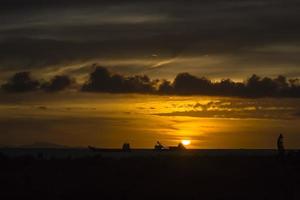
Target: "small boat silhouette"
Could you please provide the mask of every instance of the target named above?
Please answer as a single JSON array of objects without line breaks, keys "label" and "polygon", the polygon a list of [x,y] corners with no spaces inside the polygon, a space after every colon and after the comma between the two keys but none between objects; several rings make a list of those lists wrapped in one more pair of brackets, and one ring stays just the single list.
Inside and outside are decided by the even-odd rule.
[{"label": "small boat silhouette", "polygon": [[121,149],[104,148],[99,148],[92,146],[88,146],[88,149],[94,152],[129,152],[131,151],[130,144],[128,143],[124,143]]}]

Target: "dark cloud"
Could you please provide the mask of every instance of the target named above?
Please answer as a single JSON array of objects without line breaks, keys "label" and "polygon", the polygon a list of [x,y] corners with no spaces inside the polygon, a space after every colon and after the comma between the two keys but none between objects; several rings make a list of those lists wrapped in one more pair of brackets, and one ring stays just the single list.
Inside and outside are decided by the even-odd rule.
[{"label": "dark cloud", "polygon": [[18,72],[12,76],[6,83],[2,84],[1,88],[5,91],[8,92],[28,92],[32,91],[41,90],[39,89],[49,92],[54,92],[64,90],[68,88],[73,84],[75,83],[75,79],[73,79],[66,75],[58,75],[54,76],[51,80],[41,83],[43,81],[36,80],[31,77],[31,73],[29,72]]},{"label": "dark cloud", "polygon": [[[220,81],[213,81],[205,77],[199,77],[186,73],[179,73],[176,77],[173,82],[162,79],[151,79],[145,75],[126,76],[110,72],[107,68],[94,64],[91,68],[95,69],[89,75],[88,80],[81,86],[81,90],[85,92],[127,93],[155,94],[164,95],[200,95],[223,96],[231,96],[257,98],[262,97],[300,97],[300,80],[296,78],[288,79],[284,76],[280,75],[275,78],[261,77],[254,74],[244,82],[235,82],[230,79],[223,79]],[[42,83],[39,81],[32,79],[29,72],[18,72],[5,83],[1,86],[4,91],[15,92],[23,92],[32,91],[40,89],[45,91],[52,92],[64,90],[75,86],[76,80],[66,75],[57,75],[53,77],[49,81]]]},{"label": "dark cloud", "polygon": [[262,110],[244,111],[246,110],[240,111],[227,111],[221,110],[223,111],[188,111],[165,113],[156,114],[156,115],[163,116],[186,116],[190,117],[211,118],[229,118],[234,119],[232,118],[247,119],[282,119],[286,120],[298,118],[299,116],[291,114],[290,112],[284,111],[270,111]]},{"label": "dark cloud", "polygon": [[88,48],[93,49],[92,45],[86,45],[74,42],[70,42],[60,41],[49,39],[34,39],[22,38],[17,40],[9,39],[2,42],[1,46],[6,47],[0,49],[0,58],[3,65],[7,68],[11,68],[15,69],[22,68],[37,68],[44,67],[66,63],[71,63],[75,61],[89,59],[96,55],[88,51],[90,54],[88,55],[84,53]]},{"label": "dark cloud", "polygon": [[235,82],[229,79],[224,79],[218,82],[214,82],[204,77],[198,77],[191,75],[188,73],[182,73],[178,74],[173,82],[164,80],[160,81],[156,80],[152,80],[146,76],[135,76],[125,77],[121,75],[111,74],[105,67],[96,67],[94,72],[91,73],[88,81],[83,85],[82,90],[85,91],[101,92],[122,93],[126,93],[130,92],[135,93],[144,93],[176,95],[206,95],[229,96],[250,97],[254,98],[259,97],[300,97],[300,83],[298,79],[293,79],[287,80],[287,78],[281,75],[275,78],[264,77],[262,78],[256,75],[253,75],[243,83],[239,82]]},{"label": "dark cloud", "polygon": [[[187,73],[182,73],[178,74],[173,83],[168,85],[169,90],[171,90],[166,93],[180,94],[187,95],[191,94],[208,95],[231,96],[250,97],[300,97],[300,87],[298,79],[292,79],[288,81],[286,77],[282,76],[281,75],[274,79],[267,77],[262,78],[256,75],[253,75],[243,83],[239,82],[234,82],[229,79],[224,79],[218,82],[214,82],[204,77],[199,78],[195,76],[191,75]],[[161,85],[165,88],[167,86]],[[161,89],[158,90],[161,91]]]},{"label": "dark cloud", "polygon": [[46,91],[50,92],[54,92],[64,90],[70,87],[76,81],[72,79],[69,76],[65,75],[56,75],[48,82],[45,83],[40,87]]},{"label": "dark cloud", "polygon": [[160,84],[158,89],[158,93],[163,94],[170,94],[174,92],[173,87],[171,82],[166,80],[162,80],[161,84]]},{"label": "dark cloud", "polygon": [[38,106],[37,108],[41,110],[46,110],[49,109],[45,106]]},{"label": "dark cloud", "polygon": [[162,113],[158,113],[158,115],[165,116],[184,116],[206,118],[226,118],[253,119],[283,119],[287,120],[299,118],[298,111],[299,113],[299,108],[297,104],[298,99],[290,99],[283,101],[279,99],[269,98],[265,98],[262,100],[255,99],[253,98],[245,100],[242,100],[238,98],[230,98],[221,100],[214,101],[210,101],[207,103],[200,103],[200,102],[189,104],[184,106],[185,110],[178,110],[174,109],[169,112]]},{"label": "dark cloud", "polygon": [[126,77],[121,75],[115,74],[111,74],[106,68],[98,66],[95,66],[95,70],[90,74],[89,79],[83,86],[82,89],[84,91],[99,92],[122,93],[153,93],[155,90],[154,85],[155,87],[156,81],[152,81],[148,76],[142,75],[130,76]]},{"label": "dark cloud", "polygon": [[201,93],[205,94],[211,91],[212,85],[211,81],[207,79],[204,77],[199,78],[191,75],[188,73],[181,73],[177,75],[173,83],[173,88],[175,93],[184,94],[194,94]]},{"label": "dark cloud", "polygon": [[3,84],[2,87],[2,89],[8,92],[25,92],[37,90],[40,84],[37,80],[33,80],[30,75],[30,72],[18,72],[20,73],[16,73],[13,77],[12,76],[8,82]]},{"label": "dark cloud", "polygon": [[[213,55],[236,56],[235,62],[221,63],[220,71],[225,68],[230,68],[233,72],[245,68],[255,71],[255,66],[259,65],[270,66],[279,63],[283,65],[298,65],[300,61],[293,49],[288,49],[285,53],[256,51],[261,47],[268,47],[275,44],[299,46],[300,22],[300,5],[299,1],[293,0],[282,1],[278,0],[271,1],[263,0],[258,1],[254,0],[224,0],[196,1],[170,0],[138,1],[134,0],[126,1],[115,0],[111,1],[99,1],[93,0],[81,1],[77,0],[73,1],[67,0],[58,1],[42,0],[5,0],[1,2],[0,12],[0,70],[14,67],[14,69],[44,68],[55,65],[63,66],[88,61],[101,60],[109,58],[122,60],[126,58],[143,59],[149,55],[156,54],[161,58],[165,59],[181,57],[192,57],[206,55]],[[294,69],[287,72],[291,73],[298,70]],[[266,74],[272,73],[266,69]],[[170,63],[169,68],[175,67]],[[186,67],[183,63],[182,67]]]}]

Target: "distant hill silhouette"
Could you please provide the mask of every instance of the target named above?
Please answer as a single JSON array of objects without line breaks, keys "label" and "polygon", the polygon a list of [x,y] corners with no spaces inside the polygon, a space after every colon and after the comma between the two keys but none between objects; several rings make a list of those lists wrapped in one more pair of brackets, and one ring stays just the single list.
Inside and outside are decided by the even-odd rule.
[{"label": "distant hill silhouette", "polygon": [[45,142],[37,142],[30,144],[16,146],[19,148],[69,148],[68,146],[57,144]]}]

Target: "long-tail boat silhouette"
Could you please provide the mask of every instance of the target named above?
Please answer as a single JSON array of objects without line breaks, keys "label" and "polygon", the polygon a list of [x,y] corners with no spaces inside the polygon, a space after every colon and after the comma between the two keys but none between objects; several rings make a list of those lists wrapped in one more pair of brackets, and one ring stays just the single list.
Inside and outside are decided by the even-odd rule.
[{"label": "long-tail boat silhouette", "polygon": [[121,149],[105,148],[99,148],[91,146],[88,146],[88,149],[94,152],[129,152],[131,151],[130,144],[128,143],[124,143]]},{"label": "long-tail boat silhouette", "polygon": [[181,143],[180,143],[176,146],[172,146],[166,147],[163,145],[158,141],[157,142],[155,146],[154,145],[154,150],[159,151],[179,151],[186,150],[185,146]]},{"label": "long-tail boat silhouette", "polygon": [[[94,152],[131,152],[132,150],[129,143],[124,143],[122,147],[123,148],[118,149],[106,148],[99,148],[91,146],[88,146],[88,150],[89,149]],[[186,147],[181,143],[180,143],[176,146],[171,146],[167,147],[163,145],[158,141],[157,142],[154,147],[154,151],[181,151],[186,150]],[[136,148],[135,150],[137,150]]]},{"label": "long-tail boat silhouette", "polygon": [[181,142],[176,146],[170,146],[169,149],[171,151],[181,151],[186,150],[186,148]]}]

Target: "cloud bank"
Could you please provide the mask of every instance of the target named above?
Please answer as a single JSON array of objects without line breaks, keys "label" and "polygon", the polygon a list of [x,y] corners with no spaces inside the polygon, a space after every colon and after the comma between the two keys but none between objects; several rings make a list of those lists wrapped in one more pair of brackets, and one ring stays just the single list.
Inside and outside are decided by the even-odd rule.
[{"label": "cloud bank", "polygon": [[30,92],[39,90],[43,90],[47,92],[55,92],[63,90],[70,88],[74,83],[75,85],[75,80],[66,75],[58,75],[54,76],[50,81],[37,80],[33,78],[32,77],[30,72],[17,72],[19,73],[14,74],[7,82],[1,85],[2,90],[6,92]]},{"label": "cloud bank", "polygon": [[[146,94],[169,95],[200,95],[223,96],[250,97],[250,98],[267,97],[300,97],[300,79],[288,79],[284,76],[280,75],[275,78],[264,77],[260,77],[254,74],[243,82],[235,82],[230,79],[223,79],[219,81],[213,81],[205,77],[200,77],[192,75],[188,73],[179,73],[175,78],[173,82],[162,79],[152,79],[145,75],[126,76],[110,72],[107,68],[95,65],[93,65],[94,70],[89,75],[88,80],[83,83],[80,87],[82,92],[123,93],[135,93]],[[42,90],[49,92],[54,92],[72,88],[72,87],[76,82],[76,80],[66,75],[56,75],[48,81],[39,81],[31,77],[29,72],[19,72],[14,75],[5,83],[0,87],[7,92],[24,92]]]}]

